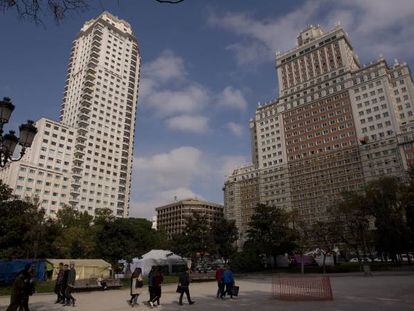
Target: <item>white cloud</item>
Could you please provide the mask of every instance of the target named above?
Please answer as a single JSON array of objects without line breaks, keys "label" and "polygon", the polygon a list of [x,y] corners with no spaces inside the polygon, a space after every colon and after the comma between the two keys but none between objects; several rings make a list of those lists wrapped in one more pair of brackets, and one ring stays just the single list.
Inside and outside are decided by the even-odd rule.
[{"label": "white cloud", "polygon": [[188,187],[195,173],[199,171],[199,165],[201,157],[201,151],[193,147],[184,146],[179,148],[174,149],[167,153],[162,153],[147,157],[138,157],[134,162],[134,168],[135,172],[140,172],[137,176],[138,187],[141,189],[146,189],[157,188],[164,191],[171,188],[182,187]]},{"label": "white cloud", "polygon": [[230,175],[235,169],[241,167],[241,166],[246,164],[248,161],[245,156],[235,155],[231,155],[233,156],[224,156],[220,159],[222,164],[221,167],[220,172],[223,177],[226,176]]},{"label": "white cloud", "polygon": [[195,84],[178,90],[165,89],[157,91],[154,91],[145,98],[145,103],[155,110],[157,115],[160,117],[168,117],[180,113],[192,113],[201,111],[206,106],[210,100],[209,95],[207,90],[201,86]]},{"label": "white cloud", "polygon": [[243,126],[237,123],[233,122],[229,122],[226,127],[235,135],[239,137],[241,137],[243,134]]},{"label": "white cloud", "polygon": [[190,198],[204,199],[202,196],[195,193],[190,189],[182,187],[178,188],[159,192],[158,194],[147,201],[132,201],[130,211],[131,211],[130,216],[135,217],[143,217],[149,219],[156,214],[155,208],[172,202],[174,199],[180,200]]},{"label": "white cloud", "polygon": [[208,118],[202,116],[180,115],[182,116],[177,116],[166,120],[167,125],[171,130],[186,131],[196,133],[206,133],[208,130]]},{"label": "white cloud", "polygon": [[203,195],[204,192],[210,193],[220,191],[224,181],[224,177],[230,173],[235,168],[246,162],[246,158],[238,155],[224,155],[208,154],[197,148],[189,146],[183,146],[166,152],[151,155],[143,157],[138,157],[134,159],[133,173],[133,188],[131,192],[131,216],[140,217],[152,217],[155,213],[154,208],[172,201],[176,195],[178,199],[193,197],[201,199],[211,200],[213,198]]},{"label": "white cloud", "polygon": [[363,59],[368,60],[376,57],[381,53],[388,57],[410,57],[414,44],[414,6],[412,0],[378,0],[374,1],[358,0],[343,0],[334,2],[326,0],[309,0],[297,8],[276,18],[262,18],[258,19],[251,15],[241,12],[223,14],[211,13],[208,19],[208,25],[228,30],[240,36],[241,41],[229,45],[227,49],[235,52],[236,59],[240,65],[252,64],[274,60],[274,54],[277,50],[285,51],[295,46],[297,34],[308,24],[321,24],[326,29],[330,29],[337,21],[341,22],[345,30],[349,33],[357,51],[359,51]]},{"label": "white cloud", "polygon": [[219,95],[217,99],[217,103],[219,106],[232,108],[234,109],[245,110],[247,107],[247,102],[243,95],[241,91],[230,86],[227,86]]},{"label": "white cloud", "polygon": [[176,79],[180,80],[184,79],[187,74],[184,63],[184,60],[180,57],[176,56],[171,50],[164,50],[160,55],[160,56],[153,61],[143,66],[143,76],[151,79],[159,83],[166,82]]}]

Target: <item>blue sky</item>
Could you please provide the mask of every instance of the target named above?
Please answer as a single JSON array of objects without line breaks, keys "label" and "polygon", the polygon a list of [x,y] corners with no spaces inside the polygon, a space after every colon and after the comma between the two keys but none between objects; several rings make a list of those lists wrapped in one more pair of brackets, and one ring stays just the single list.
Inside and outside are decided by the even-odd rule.
[{"label": "blue sky", "polygon": [[381,54],[392,63],[397,58],[412,64],[414,60],[414,5],[412,0],[354,0],[332,1],[325,0],[291,1],[257,0],[186,0],[178,5],[159,4],[152,0],[126,1],[104,0],[92,1],[89,10],[71,14],[58,26],[50,18],[44,17],[44,27],[17,19],[13,10],[0,15],[0,37],[2,41],[0,52],[0,96],[10,96],[17,107],[8,128],[16,128],[23,120],[44,117],[57,119],[64,86],[65,73],[72,41],[84,22],[107,10],[131,24],[138,39],[142,61],[142,70],[138,106],[131,205],[131,216],[152,217],[156,206],[178,197],[197,197],[218,202],[223,200],[222,188],[225,175],[238,166],[250,161],[250,140],[247,121],[253,116],[258,102],[265,102],[277,96],[277,82],[274,64],[275,51],[283,51],[294,47],[297,33],[308,24],[320,24],[327,30],[339,21],[348,33],[362,63],[369,63]]}]

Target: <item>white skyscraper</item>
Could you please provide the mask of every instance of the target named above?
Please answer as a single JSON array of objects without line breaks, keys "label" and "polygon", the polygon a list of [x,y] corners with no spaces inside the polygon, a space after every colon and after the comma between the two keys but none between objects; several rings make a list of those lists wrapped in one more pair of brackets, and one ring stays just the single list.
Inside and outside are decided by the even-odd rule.
[{"label": "white skyscraper", "polygon": [[129,24],[104,11],[100,16],[85,23],[73,43],[67,75],[63,101],[61,106],[60,117],[61,122],[77,129],[72,173],[70,200],[71,205],[81,211],[87,211],[93,215],[95,208],[111,208],[116,216],[123,217],[128,216],[135,121],[140,65],[137,41]]}]

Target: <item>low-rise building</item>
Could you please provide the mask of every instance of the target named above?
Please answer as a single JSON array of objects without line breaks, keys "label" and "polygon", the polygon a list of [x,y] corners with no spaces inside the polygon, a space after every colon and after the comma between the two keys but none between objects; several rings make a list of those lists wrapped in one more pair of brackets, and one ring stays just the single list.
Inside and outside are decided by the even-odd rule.
[{"label": "low-rise building", "polygon": [[208,224],[211,225],[223,218],[223,205],[211,202],[194,199],[183,199],[185,200],[176,201],[172,203],[162,206],[156,208],[157,216],[157,228],[165,231],[170,240],[174,235],[182,233],[185,227],[187,219],[195,213],[199,213]]}]

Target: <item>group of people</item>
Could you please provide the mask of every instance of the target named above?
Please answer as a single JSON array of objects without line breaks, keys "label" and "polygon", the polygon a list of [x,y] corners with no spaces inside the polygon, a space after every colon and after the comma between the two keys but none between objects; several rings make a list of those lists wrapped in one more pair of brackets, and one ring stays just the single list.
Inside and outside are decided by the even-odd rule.
[{"label": "group of people", "polygon": [[234,294],[233,290],[234,286],[234,278],[232,270],[227,266],[226,268],[220,267],[216,269],[215,277],[217,282],[218,288],[216,296],[218,298],[224,299],[227,293],[228,294],[232,300]]},{"label": "group of people", "polygon": [[[164,280],[161,268],[152,267],[148,275],[148,283],[149,297],[148,304],[152,307],[160,305],[160,300],[162,292],[161,286]],[[138,297],[142,294],[144,285],[144,280],[141,268],[136,268],[131,276],[130,289],[130,294],[131,298],[128,300],[128,304],[132,307],[138,305]],[[186,271],[180,275],[177,290],[180,294],[179,303],[181,306],[182,304],[183,295],[186,294],[187,300],[190,305],[195,304],[191,299],[189,291],[190,280],[189,271]]]},{"label": "group of people", "polygon": [[57,295],[57,299],[55,303],[60,303],[66,306],[71,306],[69,305],[75,306],[76,299],[74,298],[72,294],[75,285],[76,275],[75,265],[71,261],[70,265],[61,263],[59,263],[59,266],[54,291]]},{"label": "group of people", "polygon": [[[148,303],[151,307],[160,305],[161,292],[161,284],[163,283],[164,279],[161,269],[159,268],[152,267],[150,272],[148,275],[148,282],[149,298]],[[134,306],[138,305],[138,298],[141,293],[142,295],[144,285],[143,280],[142,269],[137,267],[131,275],[130,292],[131,297],[128,301],[129,305]]]},{"label": "group of people", "polygon": [[29,301],[29,297],[35,292],[35,288],[33,278],[33,271],[32,266],[29,264],[24,267],[24,268],[17,276],[12,286],[11,296],[10,303],[6,311],[13,311],[20,310],[29,311],[28,303]]},{"label": "group of people", "polygon": [[[29,296],[33,295],[35,289],[33,279],[33,271],[31,265],[27,265],[18,275],[13,284],[10,304],[6,311],[13,311],[20,310],[29,311],[28,303],[29,301]],[[69,265],[60,262],[54,290],[57,296],[56,303],[60,303],[66,306],[75,306],[76,299],[73,297],[72,293],[75,285],[76,275],[75,265],[72,261]],[[161,268],[152,267],[148,277],[148,283],[149,297],[148,304],[152,307],[160,305],[160,300],[162,291],[161,286],[164,280]],[[218,284],[217,297],[223,299],[227,294],[233,299],[234,276],[229,267],[219,267],[216,271],[215,276]],[[142,294],[144,286],[144,280],[141,268],[136,268],[131,276],[130,285],[130,298],[127,303],[133,307],[138,305],[138,297]],[[190,269],[180,274],[177,289],[179,295],[179,305],[183,305],[183,297],[185,293],[189,305],[196,303],[191,299],[189,290],[190,282]],[[106,284],[102,287],[106,289]]]}]

